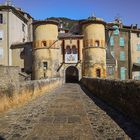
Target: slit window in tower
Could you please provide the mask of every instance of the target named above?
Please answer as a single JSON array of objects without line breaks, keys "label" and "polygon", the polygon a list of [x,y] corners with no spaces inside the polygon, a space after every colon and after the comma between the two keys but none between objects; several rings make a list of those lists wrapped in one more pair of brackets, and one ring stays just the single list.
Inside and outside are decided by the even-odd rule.
[{"label": "slit window in tower", "polygon": [[47,46],[47,42],[46,41],[42,41],[42,46],[45,47]]},{"label": "slit window in tower", "polygon": [[43,68],[46,69],[48,68],[48,62],[43,62]]},{"label": "slit window in tower", "polygon": [[95,43],[95,47],[99,47],[100,44],[98,39],[97,41],[96,39]]},{"label": "slit window in tower", "polygon": [[0,24],[3,24],[3,14],[0,14]]},{"label": "slit window in tower", "polygon": [[101,69],[96,69],[96,77],[99,77],[100,79],[101,75]]}]

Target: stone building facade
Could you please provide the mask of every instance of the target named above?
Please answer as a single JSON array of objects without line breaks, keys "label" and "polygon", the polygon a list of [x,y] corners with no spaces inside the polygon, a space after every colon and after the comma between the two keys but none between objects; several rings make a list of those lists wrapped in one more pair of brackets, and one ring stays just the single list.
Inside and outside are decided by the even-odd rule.
[{"label": "stone building facade", "polygon": [[33,40],[33,32],[32,26],[33,18],[27,13],[18,8],[12,6],[7,4],[8,5],[0,5],[0,65],[11,66],[19,66],[20,68],[24,68],[24,61],[19,57],[21,52],[24,50],[21,47],[17,49],[12,48],[11,50],[11,45],[19,43],[28,42]]},{"label": "stone building facade", "polygon": [[11,6],[7,5],[1,5],[0,8],[0,65],[6,65],[19,66],[23,72],[25,72],[28,74],[32,74],[32,79],[37,79],[57,77],[63,77],[65,80],[67,82],[80,80],[83,76],[88,77],[95,77],[119,79],[123,80],[128,79],[140,79],[140,29],[136,26],[125,26],[121,21],[117,19],[111,23],[107,23],[101,19],[96,17],[90,17],[87,19],[79,20],[69,31],[67,28],[63,28],[62,22],[53,19],[49,19],[42,21],[34,21],[32,17],[27,13],[21,10]]},{"label": "stone building facade", "polygon": [[76,81],[81,80],[82,76],[91,77],[98,77],[105,78],[106,76],[106,46],[105,27],[106,23],[101,19],[97,18],[89,18],[91,19],[87,19],[79,21],[79,24],[81,33],[75,34],[71,32],[67,33],[59,33],[58,30],[58,22],[53,20],[39,21],[35,22],[34,25],[33,60],[34,60],[33,65],[33,75],[34,79],[38,79],[48,77],[58,77],[60,76],[64,78],[66,82],[71,81]]}]

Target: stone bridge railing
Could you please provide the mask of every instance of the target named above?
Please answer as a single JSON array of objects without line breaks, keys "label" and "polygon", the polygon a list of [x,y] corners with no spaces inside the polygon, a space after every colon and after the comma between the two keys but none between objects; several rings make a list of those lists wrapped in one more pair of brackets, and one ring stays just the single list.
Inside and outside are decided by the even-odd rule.
[{"label": "stone bridge railing", "polygon": [[106,102],[111,105],[118,110],[124,113],[129,117],[133,119],[135,122],[140,124],[140,81],[128,80],[124,81],[118,80],[100,79],[87,78],[83,78],[81,81],[81,82],[87,89],[100,98]]},{"label": "stone bridge railing", "polygon": [[30,100],[35,97],[41,95],[42,93],[49,92],[57,87],[58,87],[63,84],[63,80],[60,78],[55,78],[51,79],[47,79],[41,80],[29,81],[13,84],[14,83],[5,84],[7,85],[0,84],[0,112],[5,111],[10,108],[12,107],[20,104]]}]

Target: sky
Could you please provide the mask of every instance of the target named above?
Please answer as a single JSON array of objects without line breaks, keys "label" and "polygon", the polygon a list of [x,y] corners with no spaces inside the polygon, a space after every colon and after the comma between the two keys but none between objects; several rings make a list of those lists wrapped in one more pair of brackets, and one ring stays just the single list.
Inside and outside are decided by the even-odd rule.
[{"label": "sky", "polygon": [[[42,20],[49,17],[65,17],[75,19],[84,19],[89,17],[90,16],[94,15],[97,17],[103,18],[106,22],[110,22],[114,20],[116,16],[117,17],[120,17],[125,25],[138,24],[139,28],[140,26],[140,0],[11,0],[13,5],[19,7],[30,14],[33,18],[38,20]],[[0,3],[3,3],[7,0],[0,0]]]}]

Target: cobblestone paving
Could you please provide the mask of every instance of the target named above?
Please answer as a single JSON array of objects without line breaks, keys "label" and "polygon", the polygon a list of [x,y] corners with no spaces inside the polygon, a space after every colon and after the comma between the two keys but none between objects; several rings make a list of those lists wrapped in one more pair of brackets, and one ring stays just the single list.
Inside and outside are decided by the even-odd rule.
[{"label": "cobblestone paving", "polygon": [[[132,138],[135,139],[140,140],[139,133],[139,129],[128,121],[124,120],[123,116],[119,115],[112,109],[94,97],[95,98],[91,98],[84,93],[78,84],[66,84],[51,93],[48,93],[43,95],[21,107],[14,109],[12,109],[5,113],[0,115],[0,139],[13,140],[128,140]],[[124,129],[126,132],[125,134]],[[115,118],[112,117],[115,116]]]}]

